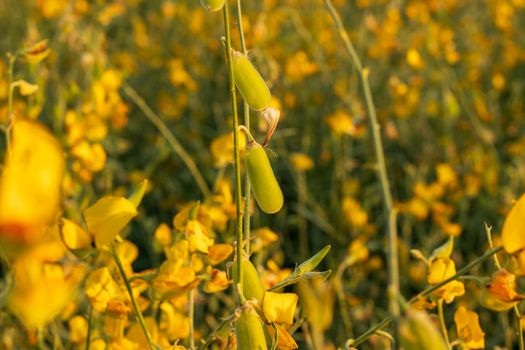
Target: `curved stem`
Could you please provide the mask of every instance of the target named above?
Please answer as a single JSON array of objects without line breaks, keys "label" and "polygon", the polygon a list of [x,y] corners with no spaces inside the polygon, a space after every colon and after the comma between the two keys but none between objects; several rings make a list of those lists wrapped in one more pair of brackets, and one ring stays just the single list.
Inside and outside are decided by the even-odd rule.
[{"label": "curved stem", "polygon": [[236,92],[232,60],[231,37],[229,23],[229,18],[228,1],[226,1],[223,10],[225,37],[225,51],[229,73],[229,88],[231,95],[231,102],[233,118],[234,148],[235,187],[236,217],[236,244],[237,272],[234,278],[234,284],[239,285],[242,293],[242,268],[243,220],[241,202],[241,182],[239,144],[239,137],[238,128],[239,124],[237,110]]},{"label": "curved stem", "polygon": [[397,240],[397,232],[396,215],[393,207],[393,203],[387,171],[380,129],[368,79],[369,71],[363,68],[361,61],[351,41],[331,0],[323,0],[335,23],[338,33],[343,41],[352,63],[359,76],[360,84],[362,88],[368,113],[370,127],[373,139],[375,152],[377,160],[377,173],[380,181],[384,207],[388,223],[387,227],[388,247],[389,293],[389,308],[394,317],[398,317],[400,310],[398,301],[400,293]]},{"label": "curved stem", "polygon": [[438,315],[440,323],[440,327],[443,335],[446,342],[447,348],[449,349],[451,348],[449,339],[446,325],[444,316],[443,305],[443,299],[439,299],[438,302]]},{"label": "curved stem", "polygon": [[138,305],[138,303],[133,293],[131,285],[128,279],[125,271],[119,256],[115,249],[113,244],[112,249],[112,254],[117,265],[120,274],[123,279],[130,298],[132,303],[133,308],[138,319],[147,341],[149,345],[150,349],[155,349],[154,343],[150,333],[146,325],[146,323],[141,311]]},{"label": "curved stem", "polygon": [[207,197],[211,197],[211,192],[203,176],[192,158],[162,120],[149,106],[142,98],[127,82],[123,82],[122,86],[124,91],[128,96],[144,114],[149,121],[157,128],[176,154],[180,157],[192,175],[203,196]]}]

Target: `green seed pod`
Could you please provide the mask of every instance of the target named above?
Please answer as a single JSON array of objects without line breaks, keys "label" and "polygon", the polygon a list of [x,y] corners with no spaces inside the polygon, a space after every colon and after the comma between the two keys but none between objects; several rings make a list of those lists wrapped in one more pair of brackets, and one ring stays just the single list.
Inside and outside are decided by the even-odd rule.
[{"label": "green seed pod", "polygon": [[236,324],[237,349],[242,350],[268,350],[267,346],[263,326],[259,317],[253,307],[246,305],[244,305],[239,318],[237,319]]},{"label": "green seed pod", "polygon": [[420,311],[410,312],[400,321],[399,326],[400,343],[404,350],[446,350],[447,347],[440,333],[431,320],[427,313]]},{"label": "green seed pod", "polygon": [[247,149],[245,157],[246,166],[254,195],[257,202],[262,211],[271,214],[278,212],[282,208],[284,201],[282,192],[273,172],[271,165],[265,150],[261,145],[255,143],[254,145]]},{"label": "green seed pod", "polygon": [[232,54],[233,58],[232,66],[233,65],[234,80],[237,87],[244,99],[252,109],[259,111],[269,107],[271,100],[271,93],[265,82],[259,73],[246,56],[239,52],[233,50]]},{"label": "green seed pod", "polygon": [[[243,293],[244,297],[248,300],[254,298],[258,301],[259,305],[263,305],[262,304],[264,293],[264,288],[262,284],[257,271],[255,267],[249,259],[245,258],[242,262],[242,283]],[[232,270],[234,277],[237,272],[237,263],[234,263]]]},{"label": "green seed pod", "polygon": [[221,10],[223,7],[225,3],[225,0],[201,0],[201,4],[207,9],[211,12],[215,12]]}]

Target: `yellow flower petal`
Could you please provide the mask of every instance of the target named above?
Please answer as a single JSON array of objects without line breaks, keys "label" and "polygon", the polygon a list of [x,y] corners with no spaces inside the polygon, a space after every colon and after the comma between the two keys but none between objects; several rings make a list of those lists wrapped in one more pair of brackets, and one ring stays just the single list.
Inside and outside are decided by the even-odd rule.
[{"label": "yellow flower petal", "polygon": [[464,306],[460,306],[454,315],[454,319],[458,336],[462,339],[463,343],[463,349],[485,349],[484,334],[481,328],[479,322],[479,318],[477,314],[471,311],[468,311]]},{"label": "yellow flower petal", "polygon": [[93,205],[85,210],[83,214],[90,233],[94,235],[96,247],[99,248],[109,245],[119,233],[138,213],[136,208],[132,202],[122,197],[115,197],[109,196],[99,200]]},{"label": "yellow flower petal", "polygon": [[513,253],[524,248],[525,248],[525,195],[524,193],[514,205],[507,216],[504,223],[502,231],[502,240],[505,251],[509,253]]},{"label": "yellow flower petal", "polygon": [[292,324],[295,312],[298,296],[293,293],[283,293],[265,292],[263,300],[263,311],[267,321],[272,322],[287,324]]},{"label": "yellow flower petal", "polygon": [[233,246],[230,244],[215,244],[211,246],[210,246],[208,250],[208,254],[207,259],[211,266],[216,265],[227,259],[232,253],[233,251]]}]

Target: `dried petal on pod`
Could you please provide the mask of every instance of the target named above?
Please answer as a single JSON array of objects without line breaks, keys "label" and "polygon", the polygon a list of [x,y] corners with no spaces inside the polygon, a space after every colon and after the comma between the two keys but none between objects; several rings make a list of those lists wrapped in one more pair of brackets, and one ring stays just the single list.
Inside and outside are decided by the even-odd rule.
[{"label": "dried petal on pod", "polygon": [[256,200],[259,206],[263,212],[270,214],[276,213],[282,208],[284,201],[283,195],[273,171],[265,149],[261,145],[254,143],[247,151],[245,157],[245,161],[251,186]]},{"label": "dried petal on pod", "polygon": [[[264,288],[260,279],[257,271],[255,267],[248,258],[244,258],[242,262],[242,282],[243,296],[248,300],[255,298],[260,305],[262,305],[264,294]],[[237,272],[237,263],[233,263],[232,272],[234,276]]]},{"label": "dried petal on pod", "polygon": [[201,4],[207,9],[211,12],[215,12],[221,10],[223,7],[225,3],[225,0],[201,0]]},{"label": "dried petal on pod", "polygon": [[232,64],[233,66],[234,80],[237,87],[244,99],[252,109],[258,111],[266,109],[271,104],[271,94],[269,89],[264,80],[256,69],[244,54],[233,50],[232,55],[233,60]]},{"label": "dried petal on pod", "polygon": [[236,322],[235,329],[236,327],[237,349],[248,350],[267,350],[268,348],[266,342],[265,335],[262,322],[257,313],[249,303],[248,303],[243,306],[239,317]]}]

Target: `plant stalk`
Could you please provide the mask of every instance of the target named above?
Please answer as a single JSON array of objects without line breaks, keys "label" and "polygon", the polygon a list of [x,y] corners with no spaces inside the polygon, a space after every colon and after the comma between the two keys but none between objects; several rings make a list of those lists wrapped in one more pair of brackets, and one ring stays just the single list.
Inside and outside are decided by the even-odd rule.
[{"label": "plant stalk", "polygon": [[229,23],[229,19],[228,0],[226,0],[223,10],[225,38],[225,45],[227,64],[229,72],[229,88],[231,95],[231,102],[233,118],[234,148],[235,191],[236,213],[236,223],[235,227],[236,235],[236,253],[237,273],[234,277],[234,285],[238,285],[242,294],[242,268],[243,246],[243,218],[241,198],[242,189],[241,184],[240,159],[239,144],[239,133],[238,129],[239,123],[237,110],[236,91],[232,60],[231,37]]},{"label": "plant stalk", "polygon": [[385,212],[388,220],[387,230],[388,246],[389,293],[389,307],[391,314],[395,317],[399,316],[400,310],[398,301],[400,294],[397,239],[397,223],[387,171],[380,129],[368,79],[369,71],[363,68],[361,61],[351,41],[331,0],[323,0],[335,23],[339,35],[343,41],[352,63],[358,74],[360,83],[365,99],[377,162],[377,171],[381,186],[382,195]]},{"label": "plant stalk", "polygon": [[153,350],[155,347],[153,340],[149,331],[142,313],[138,305],[138,303],[133,293],[131,285],[128,279],[125,271],[119,256],[115,249],[114,244],[112,247],[112,254],[117,265],[120,274],[123,279],[130,298],[132,303],[133,308],[138,319],[144,334],[149,345],[149,348]]},{"label": "plant stalk", "polygon": [[[248,173],[246,172],[244,176],[244,226],[243,231],[246,242],[244,247],[248,256],[250,253],[250,229],[251,231],[250,223],[250,207],[251,185],[250,185]],[[240,41],[242,52],[247,57],[247,50],[244,35],[242,16],[242,7],[241,0],[237,0],[238,29],[240,36]],[[249,134],[250,131],[250,108],[247,102],[243,100],[244,125]]]}]

